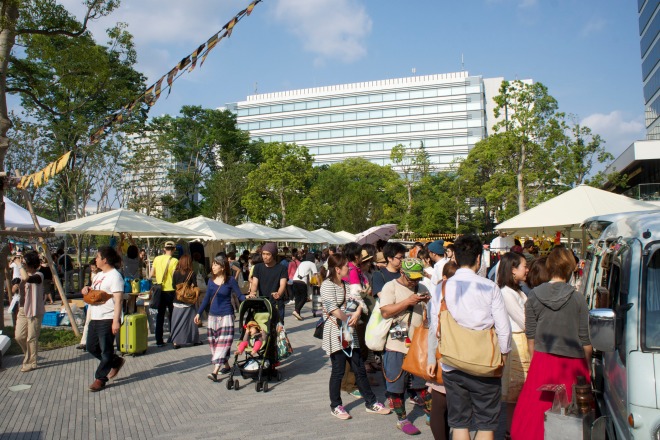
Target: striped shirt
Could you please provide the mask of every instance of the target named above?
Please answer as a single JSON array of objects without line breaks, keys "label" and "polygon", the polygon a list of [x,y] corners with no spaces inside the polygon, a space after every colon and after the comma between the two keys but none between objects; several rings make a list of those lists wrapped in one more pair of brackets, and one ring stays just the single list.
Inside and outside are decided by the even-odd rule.
[{"label": "striped shirt", "polygon": [[[321,284],[320,291],[321,302],[323,306],[323,314],[322,318],[325,322],[324,327],[322,347],[326,354],[330,355],[342,349],[340,342],[340,330],[336,323],[337,319],[333,316],[328,319],[328,314],[337,309],[341,306],[341,310],[345,311],[346,307],[346,293],[348,286],[343,282],[341,287],[328,279]],[[357,335],[355,327],[351,327],[351,332],[353,340],[352,345],[354,349],[359,348]]]}]

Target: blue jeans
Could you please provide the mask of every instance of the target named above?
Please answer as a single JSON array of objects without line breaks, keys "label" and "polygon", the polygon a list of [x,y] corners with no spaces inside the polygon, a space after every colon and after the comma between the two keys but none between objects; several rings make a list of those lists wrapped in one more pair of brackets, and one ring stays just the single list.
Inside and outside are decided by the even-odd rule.
[{"label": "blue jeans", "polygon": [[112,334],[112,319],[105,320],[91,320],[89,326],[87,336],[86,347],[87,351],[100,361],[100,363],[95,374],[95,379],[101,380],[104,383],[108,381],[107,376],[111,369],[119,366],[121,359],[115,353],[114,345],[116,336]]}]

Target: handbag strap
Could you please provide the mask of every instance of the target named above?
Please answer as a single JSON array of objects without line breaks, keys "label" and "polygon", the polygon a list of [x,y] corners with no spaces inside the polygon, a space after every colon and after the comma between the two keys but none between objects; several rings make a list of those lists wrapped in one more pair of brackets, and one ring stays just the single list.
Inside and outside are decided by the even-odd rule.
[{"label": "handbag strap", "polygon": [[446,280],[442,282],[441,293],[441,298],[439,310],[437,318],[437,327],[436,336],[439,340],[441,336],[440,317],[443,310],[443,304],[446,308],[445,298],[445,294]]},{"label": "handbag strap", "polygon": [[167,274],[169,270],[169,265],[173,257],[171,255],[166,264],[165,271],[161,280],[159,284],[163,284],[166,278]]},{"label": "handbag strap", "polygon": [[[346,295],[347,297],[346,289],[346,285],[342,280],[342,285],[344,293],[344,297],[342,302],[340,303],[342,304],[338,304],[338,309],[342,309],[341,308],[344,304],[346,301]],[[331,315],[326,311],[327,316],[323,322],[322,326],[323,325],[324,326],[327,321],[330,317]]]},{"label": "handbag strap", "polygon": [[[410,306],[407,310],[408,310],[409,314],[407,322],[407,327],[409,333],[410,331],[414,310],[414,306]],[[387,382],[391,383],[395,382],[400,378],[404,371],[402,367],[398,375],[391,381],[386,375],[384,367],[382,370],[383,376]],[[415,286],[414,292],[415,296],[418,292],[419,288],[419,284]],[[424,306],[423,313],[423,319],[425,319],[426,313],[426,309]]]},{"label": "handbag strap", "polygon": [[188,285],[191,279],[192,275],[194,271],[191,270],[188,275],[185,281],[185,284]]}]

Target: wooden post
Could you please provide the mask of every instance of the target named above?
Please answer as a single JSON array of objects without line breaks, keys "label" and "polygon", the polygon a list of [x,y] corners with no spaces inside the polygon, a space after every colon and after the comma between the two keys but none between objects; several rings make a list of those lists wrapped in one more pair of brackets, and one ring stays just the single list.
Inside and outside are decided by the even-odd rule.
[{"label": "wooden post", "polygon": [[[49,266],[53,274],[53,279],[62,299],[62,302],[70,321],[72,329],[76,337],[80,338],[81,336],[67,298],[60,280],[53,260],[52,259],[50,251],[46,242],[42,236],[37,237],[43,249]],[[36,231],[42,231],[38,219],[33,209],[31,198],[26,189],[21,189],[21,192],[25,198],[27,207],[35,226]],[[18,170],[16,170],[16,176],[20,177]]]}]

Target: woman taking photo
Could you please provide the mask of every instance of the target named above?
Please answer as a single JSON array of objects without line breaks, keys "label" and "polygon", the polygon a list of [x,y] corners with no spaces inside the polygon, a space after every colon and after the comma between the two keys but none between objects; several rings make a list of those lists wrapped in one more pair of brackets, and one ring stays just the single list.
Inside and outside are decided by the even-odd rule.
[{"label": "woman taking photo", "polygon": [[[351,368],[355,373],[357,387],[364,398],[367,412],[379,414],[388,414],[392,412],[381,403],[377,401],[368,381],[364,364],[360,355],[360,349],[355,328],[360,315],[356,313],[349,317],[345,313],[348,296],[347,292],[348,286],[341,280],[348,276],[347,259],[338,253],[328,257],[328,278],[321,284],[320,293],[323,306],[323,340],[322,347],[331,360],[332,367],[329,386],[331,414],[339,419],[346,420],[352,418],[343,406],[341,398],[341,384],[345,371],[346,361],[350,362]],[[342,334],[341,330],[342,322],[348,321],[351,341],[346,343],[346,348],[342,344]]]},{"label": "woman taking photo", "polygon": [[585,298],[578,293],[568,282],[576,266],[575,260],[572,253],[564,247],[556,247],[549,253],[546,264],[551,280],[538,286],[531,291],[525,306],[525,333],[528,340],[529,352],[532,358],[527,378],[522,390],[515,410],[511,432],[511,439],[540,440],[544,439],[544,412],[552,407],[553,397],[549,391],[539,392],[538,388],[546,384],[565,384],[568,400],[572,399],[572,386],[576,381],[577,376],[583,376],[589,382],[592,350],[588,333],[588,309]]},{"label": "woman taking photo", "polygon": [[211,272],[207,286],[207,293],[194,319],[194,324],[200,324],[200,314],[208,307],[209,313],[207,326],[208,340],[212,355],[213,372],[206,376],[216,383],[218,373],[225,374],[231,371],[228,362],[234,334],[234,310],[231,303],[232,293],[236,295],[241,301],[245,300],[245,296],[241,292],[235,279],[231,277],[228,259],[223,255],[218,255],[212,260]]},{"label": "woman taking photo", "polygon": [[510,432],[515,406],[526,379],[530,364],[530,359],[527,340],[525,333],[525,304],[528,298],[521,289],[520,284],[526,280],[527,272],[527,261],[523,255],[507,251],[501,258],[498,271],[497,283],[500,287],[512,330],[512,338],[511,351],[507,357],[502,376],[502,400],[507,406],[507,432]]},{"label": "woman taking photo", "polygon": [[[177,349],[184,345],[192,344],[199,345],[199,333],[198,326],[194,323],[195,313],[194,304],[190,304],[178,301],[175,296],[173,303],[174,308],[173,310],[171,328],[171,337],[173,344],[173,348]],[[183,255],[179,260],[175,271],[173,274],[173,284],[175,287],[181,284],[186,283],[192,286],[197,286],[196,279],[196,275],[192,268],[192,258],[188,255]]]}]

